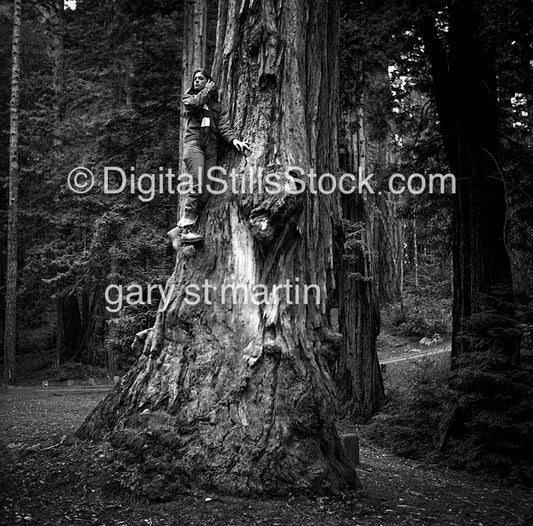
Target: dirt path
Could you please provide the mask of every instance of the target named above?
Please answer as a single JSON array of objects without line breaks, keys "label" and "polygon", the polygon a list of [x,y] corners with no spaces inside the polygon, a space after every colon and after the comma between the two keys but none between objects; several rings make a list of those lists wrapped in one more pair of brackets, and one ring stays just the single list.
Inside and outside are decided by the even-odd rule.
[{"label": "dirt path", "polygon": [[106,459],[104,444],[61,442],[61,437],[75,430],[86,415],[105,394],[101,390],[59,390],[16,389],[0,392],[0,453],[2,464],[0,472],[0,524],[10,526],[14,524],[57,525],[205,525],[209,524],[232,525],[380,525],[503,525],[507,526],[533,524],[533,494],[524,488],[503,487],[494,482],[465,474],[453,472],[394,457],[369,444],[362,444],[360,474],[364,489],[332,498],[312,498],[288,496],[281,500],[258,500],[223,497],[201,493],[179,497],[171,503],[149,504],[133,496],[127,488],[129,480],[127,472],[117,472],[116,467]]},{"label": "dirt path", "polygon": [[400,362],[415,359],[438,355],[446,353],[451,353],[451,344],[448,342],[435,346],[432,350],[426,351],[421,351],[417,349],[406,355],[381,359],[379,360],[381,365],[388,364]]},{"label": "dirt path", "polygon": [[383,328],[377,339],[376,345],[379,360],[381,365],[401,362],[414,359],[430,356],[434,356],[446,353],[451,353],[451,340],[445,338],[437,343],[425,344],[420,342],[420,338],[396,335]]}]

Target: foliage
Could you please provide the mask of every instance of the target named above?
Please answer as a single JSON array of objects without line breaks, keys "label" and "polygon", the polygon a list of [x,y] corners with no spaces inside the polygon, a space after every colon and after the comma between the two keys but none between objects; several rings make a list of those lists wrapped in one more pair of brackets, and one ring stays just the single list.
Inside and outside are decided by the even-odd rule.
[{"label": "foliage", "polygon": [[428,359],[424,359],[416,368],[414,373],[404,388],[398,388],[387,394],[387,402],[382,412],[374,417],[366,428],[361,429],[365,436],[379,445],[388,449],[393,453],[411,458],[419,458],[430,455],[438,445],[442,431],[442,423],[452,394],[447,388],[447,379],[448,373]]},{"label": "foliage", "polygon": [[418,337],[431,336],[436,333],[442,335],[451,334],[451,290],[449,278],[439,282],[429,282],[417,288],[412,287],[408,288],[404,295],[403,304],[396,304],[383,310],[383,321],[384,325],[391,328],[391,333],[409,337],[414,336]]},{"label": "foliage", "polygon": [[118,317],[108,320],[108,324],[114,327],[105,343],[107,349],[111,351],[116,358],[119,373],[125,373],[136,361],[139,354],[133,351],[132,346],[136,334],[140,332],[145,328],[153,326],[155,319],[155,313],[152,308],[144,306],[131,306],[126,309],[126,313]]},{"label": "foliage", "polygon": [[[129,194],[129,187],[119,195],[104,195],[102,183],[103,166],[119,166],[128,173],[132,165],[138,174],[151,173],[158,177],[160,167],[178,174],[181,48],[179,43],[181,4],[174,2],[145,3],[83,1],[72,11],[67,9],[64,14],[63,82],[58,96],[53,89],[56,53],[53,44],[56,32],[32,6],[24,11],[23,32],[21,143],[20,163],[22,172],[20,230],[22,248],[19,283],[19,326],[33,330],[50,323],[49,311],[55,312],[58,299],[76,296],[82,311],[82,294],[96,295],[103,301],[106,286],[121,282],[163,283],[171,273],[174,255],[165,234],[175,220],[177,196],[167,192],[146,202],[141,201],[138,189]],[[69,190],[66,179],[70,169],[82,165],[91,169],[97,181],[94,189],[88,194],[78,195]],[[82,328],[87,332],[96,321],[98,338],[106,335],[106,311],[101,309],[90,314],[92,320]],[[2,141],[6,140],[8,90],[0,92]],[[144,312],[128,312],[126,325],[142,328],[150,322]],[[8,59],[0,67],[0,76],[9,76]],[[7,149],[1,149],[0,167],[7,163]],[[96,342],[100,359],[105,357],[102,340]],[[61,107],[61,118],[57,120],[56,105]],[[9,27],[9,21],[0,17],[0,23]]]},{"label": "foliage", "polygon": [[85,380],[89,378],[100,379],[107,379],[107,374],[105,369],[85,364],[73,362],[65,362],[57,369],[54,375],[55,380],[59,381],[72,380],[76,379]]},{"label": "foliage", "polygon": [[484,311],[470,316],[463,332],[459,337],[467,344],[468,352],[463,353],[455,359],[450,386],[455,391],[456,402],[452,405],[447,422],[448,438],[444,445],[448,461],[453,465],[510,477],[520,483],[533,484],[533,455],[530,445],[533,428],[533,365],[526,360],[522,366],[517,358],[512,359],[515,343],[520,341],[521,334],[512,312],[511,295],[502,289],[484,297]]}]

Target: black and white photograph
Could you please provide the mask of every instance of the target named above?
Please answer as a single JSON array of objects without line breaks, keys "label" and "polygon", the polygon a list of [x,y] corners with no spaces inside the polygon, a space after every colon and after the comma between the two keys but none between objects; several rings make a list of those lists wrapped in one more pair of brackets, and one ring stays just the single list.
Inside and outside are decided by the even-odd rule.
[{"label": "black and white photograph", "polygon": [[533,524],[533,11],[529,0],[0,0],[0,525],[94,526],[525,526]]}]

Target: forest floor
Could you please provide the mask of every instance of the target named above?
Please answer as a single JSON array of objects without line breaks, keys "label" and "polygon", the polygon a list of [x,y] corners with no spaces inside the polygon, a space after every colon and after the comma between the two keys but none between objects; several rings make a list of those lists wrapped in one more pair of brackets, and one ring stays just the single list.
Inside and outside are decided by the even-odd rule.
[{"label": "forest floor", "polygon": [[151,504],[135,496],[120,483],[120,477],[106,458],[104,444],[80,443],[65,437],[78,428],[88,413],[106,393],[109,387],[82,387],[65,389],[24,387],[0,391],[0,455],[2,466],[0,473],[0,524],[71,525],[233,525],[392,525],[520,525],[533,524],[533,496],[531,491],[518,487],[504,486],[492,480],[396,457],[364,441],[361,445],[361,465],[357,468],[364,489],[329,498],[311,498],[290,495],[283,499],[244,499],[201,493],[179,497],[173,502]]},{"label": "forest floor", "polygon": [[409,359],[419,358],[436,354],[451,352],[451,340],[447,338],[435,340],[428,339],[423,343],[424,340],[417,337],[396,336],[387,331],[382,331],[377,340],[377,350],[380,363],[383,364],[392,363]]}]

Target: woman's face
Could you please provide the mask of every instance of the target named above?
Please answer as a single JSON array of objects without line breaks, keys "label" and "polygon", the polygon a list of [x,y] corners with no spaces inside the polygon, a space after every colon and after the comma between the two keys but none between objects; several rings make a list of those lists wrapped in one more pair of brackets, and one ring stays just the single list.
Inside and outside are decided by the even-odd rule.
[{"label": "woman's face", "polygon": [[193,82],[193,86],[195,90],[199,91],[203,89],[207,83],[207,79],[201,72],[197,72],[194,76]]}]

